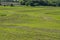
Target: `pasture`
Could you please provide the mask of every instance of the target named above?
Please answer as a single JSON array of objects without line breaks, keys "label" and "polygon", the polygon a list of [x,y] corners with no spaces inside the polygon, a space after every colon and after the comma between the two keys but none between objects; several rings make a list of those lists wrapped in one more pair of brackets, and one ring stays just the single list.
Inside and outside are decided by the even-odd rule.
[{"label": "pasture", "polygon": [[3,7],[5,6],[0,6],[0,40],[60,40],[60,7],[28,7],[24,6],[18,7],[11,7],[7,6]]}]

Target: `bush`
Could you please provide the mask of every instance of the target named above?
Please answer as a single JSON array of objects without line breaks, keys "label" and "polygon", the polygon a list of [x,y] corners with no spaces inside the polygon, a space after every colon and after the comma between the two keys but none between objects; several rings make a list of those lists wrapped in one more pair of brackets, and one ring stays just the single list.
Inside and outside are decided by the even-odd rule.
[{"label": "bush", "polygon": [[33,2],[32,3],[31,1],[30,6],[35,6]]},{"label": "bush", "polygon": [[5,6],[7,5],[2,5]]},{"label": "bush", "polygon": [[20,5],[25,5],[25,2],[23,1],[19,2],[22,4]]},{"label": "bush", "polygon": [[14,6],[12,3],[10,6]]},{"label": "bush", "polygon": [[2,5],[1,2],[0,5]]}]

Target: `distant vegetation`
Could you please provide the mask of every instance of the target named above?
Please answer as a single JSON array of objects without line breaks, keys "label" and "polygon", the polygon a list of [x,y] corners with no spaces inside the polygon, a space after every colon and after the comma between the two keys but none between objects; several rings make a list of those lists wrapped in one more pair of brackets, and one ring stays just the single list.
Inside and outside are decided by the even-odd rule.
[{"label": "distant vegetation", "polygon": [[34,6],[60,6],[60,0],[23,0],[22,2],[21,0],[21,5],[26,5],[29,6],[27,5]]},{"label": "distant vegetation", "polygon": [[[4,2],[20,2],[21,5],[32,6],[60,6],[60,0],[4,0],[0,0],[0,3],[3,1]],[[1,5],[2,4],[0,4],[0,5]]]}]

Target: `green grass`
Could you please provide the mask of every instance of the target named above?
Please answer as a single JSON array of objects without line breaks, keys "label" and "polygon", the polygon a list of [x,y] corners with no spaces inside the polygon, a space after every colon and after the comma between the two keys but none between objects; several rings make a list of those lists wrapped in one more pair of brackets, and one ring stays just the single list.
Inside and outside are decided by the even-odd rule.
[{"label": "green grass", "polygon": [[26,6],[18,7],[13,7],[5,6],[7,7],[0,6],[0,40],[60,40],[60,7],[24,7]]}]

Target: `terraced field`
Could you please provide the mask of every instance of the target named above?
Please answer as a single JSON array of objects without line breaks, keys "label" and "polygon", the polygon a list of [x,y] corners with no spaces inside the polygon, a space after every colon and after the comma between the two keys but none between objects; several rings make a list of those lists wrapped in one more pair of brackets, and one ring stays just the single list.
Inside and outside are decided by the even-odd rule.
[{"label": "terraced field", "polygon": [[60,7],[23,7],[25,6],[19,7],[13,7],[5,6],[7,7],[0,6],[0,40],[60,40]]}]

